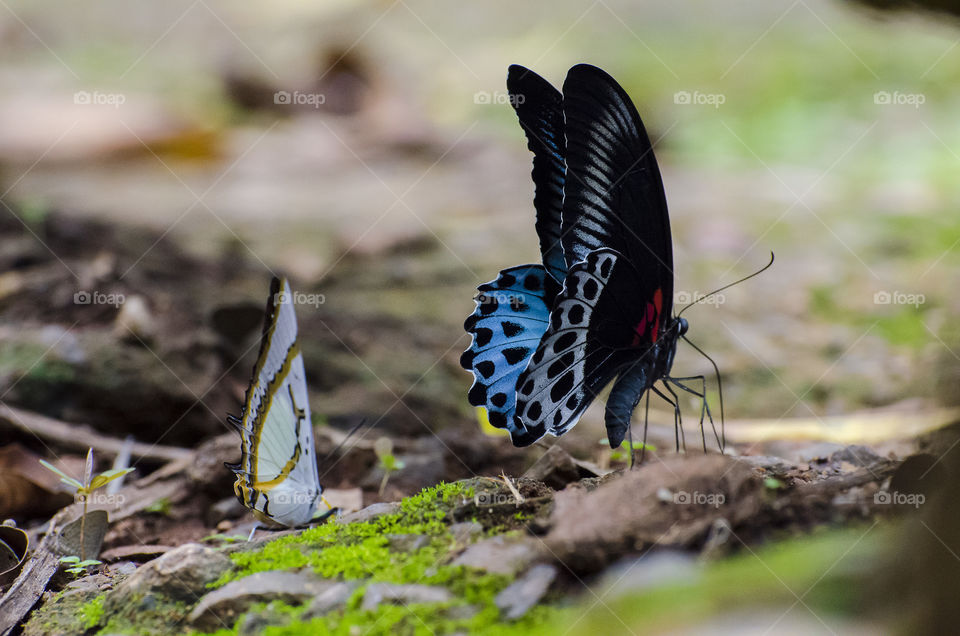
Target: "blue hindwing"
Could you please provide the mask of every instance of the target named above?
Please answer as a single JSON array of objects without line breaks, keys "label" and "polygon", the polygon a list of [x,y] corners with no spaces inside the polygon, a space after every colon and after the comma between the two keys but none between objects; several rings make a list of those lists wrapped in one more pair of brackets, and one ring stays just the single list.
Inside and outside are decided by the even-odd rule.
[{"label": "blue hindwing", "polygon": [[524,439],[526,431],[515,424],[516,383],[549,325],[549,312],[560,288],[542,265],[523,265],[501,271],[497,279],[478,287],[475,311],[465,320],[464,329],[473,336],[470,348],[462,354],[460,362],[465,369],[473,373],[475,379],[467,398],[472,405],[486,407],[491,425],[508,429],[515,442]]}]

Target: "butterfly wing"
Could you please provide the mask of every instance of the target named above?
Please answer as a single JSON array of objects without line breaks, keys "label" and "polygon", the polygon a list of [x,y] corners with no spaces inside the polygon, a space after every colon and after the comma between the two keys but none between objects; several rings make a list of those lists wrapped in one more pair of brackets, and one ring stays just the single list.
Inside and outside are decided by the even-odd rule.
[{"label": "butterfly wing", "polygon": [[531,430],[542,430],[558,436],[570,429],[601,389],[624,369],[652,369],[654,346],[660,337],[661,315],[665,308],[662,293],[655,293],[650,301],[637,305],[632,292],[640,283],[641,276],[625,257],[614,250],[604,248],[589,253],[585,259],[571,268],[550,315],[550,324],[529,363],[517,381],[516,427]]},{"label": "butterfly wing", "polygon": [[501,271],[496,280],[479,286],[475,311],[465,320],[464,329],[474,337],[470,347],[461,357],[461,366],[472,373],[475,379],[467,398],[472,405],[486,407],[491,425],[508,429],[515,444],[526,445],[538,439],[543,433],[536,434],[515,423],[514,413],[517,379],[525,367],[547,328],[549,311],[560,288],[542,265],[523,265]]},{"label": "butterfly wing", "polygon": [[239,464],[227,465],[237,476],[235,490],[240,501],[264,518],[289,526],[304,524],[311,519],[321,492],[317,471],[303,359],[297,340],[297,324],[288,281],[273,278],[260,349],[251,384],[247,391],[242,417],[229,420],[241,433],[241,459]]},{"label": "butterfly wing", "polygon": [[569,275],[551,313],[550,325],[528,366],[518,380],[517,426],[561,435],[574,424],[599,391],[625,369],[624,382],[618,382],[610,422],[616,436],[620,431],[628,402],[631,410],[636,403],[628,392],[651,383],[656,353],[654,346],[671,317],[673,292],[672,247],[666,201],[661,178],[651,144],[634,105],[619,84],[606,73],[588,64],[571,68],[564,83],[562,104],[565,120],[565,178],[561,236]]},{"label": "butterfly wing", "polygon": [[535,186],[534,204],[536,211],[536,225],[543,262],[549,273],[560,284],[567,271],[561,238],[561,215],[563,196],[565,166],[564,161],[565,142],[561,93],[535,72],[518,65],[511,65],[508,70],[507,85],[511,103],[526,135],[529,150],[534,154],[532,176]]},{"label": "butterfly wing", "polygon": [[631,292],[630,297],[641,303],[651,300],[656,290],[661,289],[664,310],[661,314],[664,324],[672,314],[673,284],[673,262],[670,226],[662,180],[650,141],[635,106],[621,86],[608,74],[593,66],[583,64],[571,67],[563,86],[563,106],[566,140],[566,177],[563,207],[563,250],[568,267],[584,259],[590,251],[605,247],[614,249],[626,258],[643,276],[639,287]]}]

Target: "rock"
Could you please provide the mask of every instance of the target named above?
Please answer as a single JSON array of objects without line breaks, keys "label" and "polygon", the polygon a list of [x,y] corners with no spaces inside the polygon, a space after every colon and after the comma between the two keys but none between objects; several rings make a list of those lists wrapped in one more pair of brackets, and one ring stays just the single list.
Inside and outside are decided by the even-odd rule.
[{"label": "rock", "polygon": [[557,568],[549,564],[540,564],[534,566],[495,597],[495,603],[506,619],[515,620],[526,614],[546,593],[557,574]]},{"label": "rock", "polygon": [[540,481],[557,490],[562,490],[567,484],[580,480],[580,471],[571,456],[559,445],[553,445],[526,471],[522,477]]},{"label": "rock", "polygon": [[338,582],[323,592],[316,596],[305,611],[301,616],[301,620],[307,620],[324,615],[329,612],[344,606],[358,585],[356,582]]},{"label": "rock", "polygon": [[120,309],[115,319],[114,326],[114,334],[120,339],[136,341],[141,340],[151,340],[156,330],[154,318],[145,298],[141,295],[135,294],[120,300]]},{"label": "rock", "polygon": [[649,551],[639,558],[624,559],[613,565],[603,572],[596,587],[600,590],[603,598],[614,598],[641,593],[646,590],[674,585],[690,584],[700,575],[696,559],[688,553],[672,550]]},{"label": "rock", "polygon": [[467,521],[452,524],[448,529],[458,543],[465,544],[469,543],[475,538],[481,536],[484,530],[482,524],[472,521]]},{"label": "rock", "polygon": [[323,580],[306,573],[282,571],[268,571],[257,573],[230,583],[205,595],[191,612],[188,620],[197,630],[212,631],[224,626],[230,626],[253,604],[278,600],[292,604],[301,603],[315,597],[323,595],[339,586],[347,587],[342,583]]},{"label": "rock", "polygon": [[291,616],[274,609],[268,606],[261,611],[248,613],[241,618],[236,626],[237,636],[262,636],[268,627],[281,627],[291,623]]},{"label": "rock", "polygon": [[498,536],[480,541],[471,545],[458,557],[453,561],[453,565],[460,565],[480,569],[488,572],[511,575],[523,570],[531,563],[542,556],[539,546],[533,541],[526,539],[509,539],[504,536]]},{"label": "rock", "polygon": [[871,448],[860,445],[849,445],[835,452],[829,457],[829,461],[836,462],[847,462],[858,467],[868,467],[885,460],[875,453]]},{"label": "rock", "polygon": [[366,611],[374,611],[382,602],[395,602],[405,605],[412,603],[443,603],[452,601],[454,597],[450,591],[442,587],[417,584],[401,584],[376,583],[369,585],[364,595],[362,609]]},{"label": "rock", "polygon": [[157,594],[165,596],[173,600],[194,603],[207,592],[206,584],[216,580],[223,574],[231,569],[233,565],[229,558],[219,551],[196,544],[188,543],[166,553],[141,567],[118,586],[116,590],[109,595],[106,602],[111,608],[126,609],[139,598],[146,601],[148,597]]},{"label": "rock", "polygon": [[248,509],[234,496],[221,499],[207,509],[206,518],[207,525],[212,526],[216,526],[223,521],[237,519],[244,515]]},{"label": "rock", "polygon": [[104,561],[117,561],[122,560],[145,561],[154,559],[174,549],[173,547],[160,545],[133,545],[119,546],[103,552],[99,558]]},{"label": "rock", "polygon": [[[765,493],[762,481],[754,469],[739,461],[720,455],[692,455],[685,457],[671,458],[641,466],[605,483],[592,492],[573,488],[557,493],[552,514],[553,526],[544,541],[552,556],[577,572],[593,572],[625,552],[641,550],[653,543],[661,547],[688,548],[705,539],[716,519],[723,518],[734,528],[755,516],[762,508]],[[673,494],[668,501],[663,501],[666,490]]]},{"label": "rock", "polygon": [[330,505],[341,510],[342,515],[358,511],[363,508],[363,492],[361,488],[340,489],[324,488],[323,495]]},{"label": "rock", "polygon": [[391,550],[397,552],[412,552],[421,549],[430,543],[428,536],[413,534],[394,534],[387,536]]},{"label": "rock", "polygon": [[760,469],[775,476],[785,476],[792,471],[800,470],[798,465],[775,456],[761,455],[752,456],[748,455],[742,455],[735,459],[753,468]]},{"label": "rock", "polygon": [[382,515],[395,513],[399,511],[400,507],[398,503],[392,502],[390,503],[376,503],[366,507],[358,511],[344,515],[338,519],[338,522],[345,524],[357,522],[366,522]]}]

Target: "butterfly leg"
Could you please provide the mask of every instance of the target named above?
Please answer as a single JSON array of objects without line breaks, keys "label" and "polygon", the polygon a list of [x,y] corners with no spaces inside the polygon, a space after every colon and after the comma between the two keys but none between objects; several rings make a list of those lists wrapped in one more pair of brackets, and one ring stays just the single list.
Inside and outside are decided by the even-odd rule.
[{"label": "butterfly leg", "polygon": [[[645,405],[644,428],[641,450],[640,464],[642,464],[644,460],[646,446],[647,432],[648,427],[649,413],[650,391],[646,391],[646,396]],[[633,458],[633,448],[631,444],[631,462]]]},{"label": "butterfly leg", "polygon": [[680,401],[678,396],[669,385],[669,384],[663,381],[663,386],[672,397],[674,402],[675,414],[675,418],[679,432],[683,450],[686,454],[685,434],[682,425],[682,413],[680,407]]},{"label": "butterfly leg", "polygon": [[[706,397],[706,386],[705,377],[701,375],[700,376],[680,377],[676,378],[670,377],[667,378],[670,382],[679,388],[697,397],[701,400],[701,416],[700,421],[702,441],[705,449],[705,443],[703,427],[704,415],[710,421],[713,432],[719,448],[722,454],[725,446],[725,441],[717,431],[710,407]],[[683,384],[682,381],[690,381],[693,380],[701,382],[701,391],[698,392]]]},{"label": "butterfly leg", "polygon": [[[672,394],[674,399],[672,400],[654,386],[649,388],[672,406],[674,410],[675,428],[675,440],[677,452],[679,452],[681,445],[682,423],[681,415],[679,407],[679,402],[675,393],[665,383],[664,386],[667,391]],[[682,445],[685,451],[685,438]]]}]

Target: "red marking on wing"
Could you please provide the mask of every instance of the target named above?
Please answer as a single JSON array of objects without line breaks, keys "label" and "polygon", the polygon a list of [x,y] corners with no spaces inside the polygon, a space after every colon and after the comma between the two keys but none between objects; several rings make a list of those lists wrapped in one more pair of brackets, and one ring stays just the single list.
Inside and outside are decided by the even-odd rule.
[{"label": "red marking on wing", "polygon": [[651,312],[649,310],[654,309],[654,314],[652,317],[651,342],[656,342],[657,340],[660,317],[662,306],[662,291],[660,287],[655,291],[652,306],[648,303],[648,316]]},{"label": "red marking on wing", "polygon": [[650,341],[655,343],[657,339],[659,324],[659,319],[662,309],[662,290],[658,288],[654,294],[653,302],[648,302],[641,320],[634,328],[634,334],[631,346],[638,346],[641,342],[644,336],[647,331],[648,325],[652,325],[650,332]]}]

